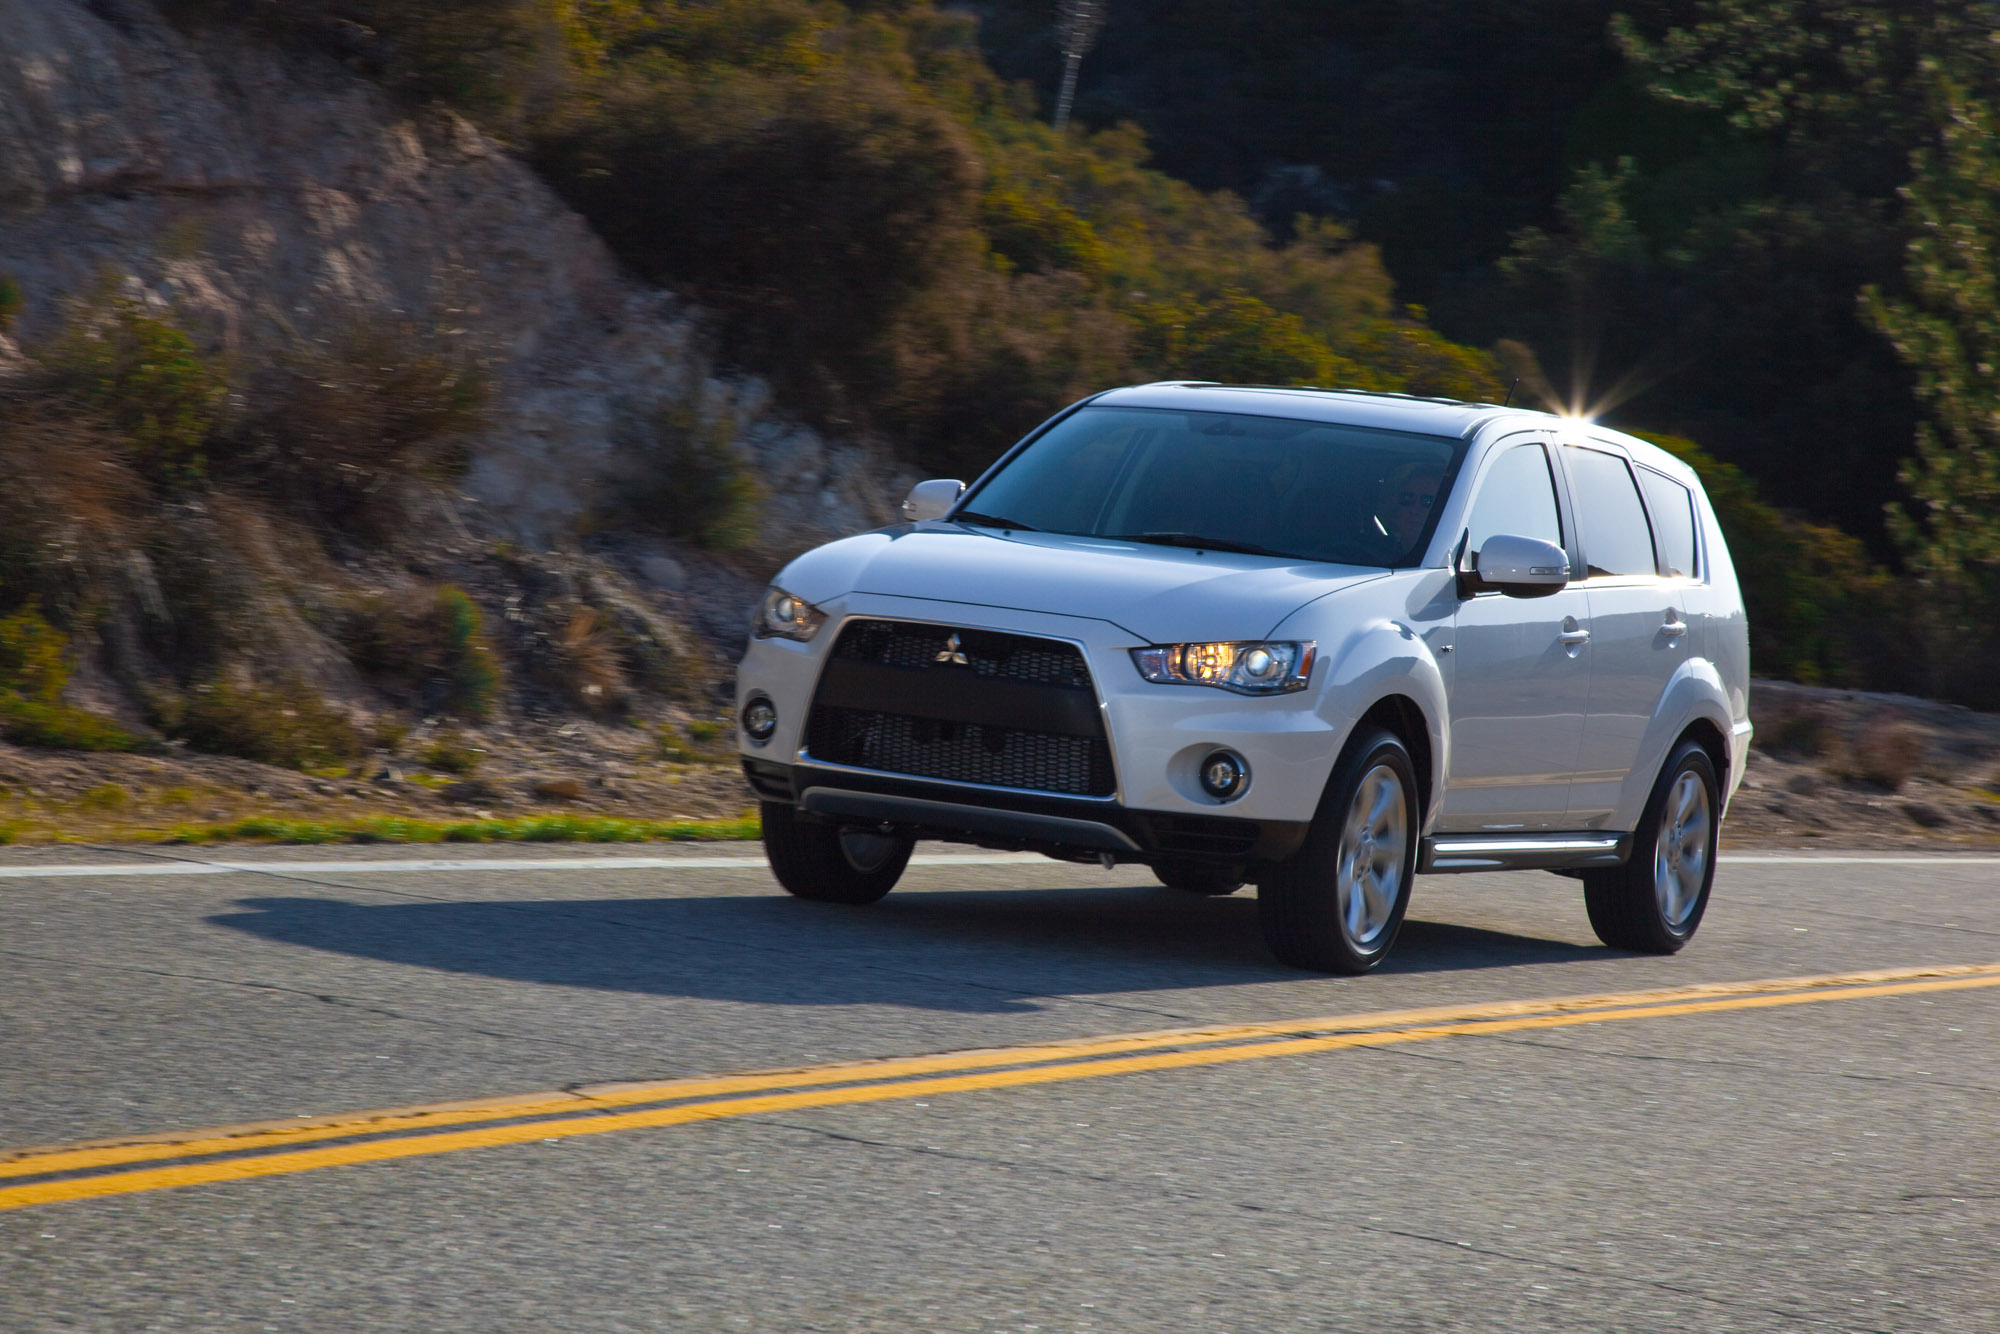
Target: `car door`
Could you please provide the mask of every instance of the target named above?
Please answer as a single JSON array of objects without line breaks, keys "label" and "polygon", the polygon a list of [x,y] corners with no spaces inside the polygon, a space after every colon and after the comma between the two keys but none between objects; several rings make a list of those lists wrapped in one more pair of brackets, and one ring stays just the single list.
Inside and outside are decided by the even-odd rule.
[{"label": "car door", "polygon": [[1660,549],[1631,463],[1622,454],[1588,441],[1566,443],[1560,452],[1568,476],[1586,568],[1582,587],[1588,603],[1592,668],[1576,771],[1570,787],[1569,822],[1574,828],[1595,828],[1617,808],[1645,737],[1675,672],[1688,658],[1692,641],[1687,599],[1690,577],[1663,577]]},{"label": "car door", "polygon": [[[1571,772],[1576,764],[1591,665],[1585,650],[1589,613],[1585,592],[1573,586],[1543,597],[1524,598],[1484,591],[1461,601],[1454,624],[1450,691],[1450,751],[1445,795],[1438,827],[1444,831],[1556,829],[1566,827]],[[1489,537],[1505,534],[1538,538],[1570,548],[1547,444],[1539,434],[1507,438],[1490,454],[1475,484],[1465,532],[1456,548],[1461,570],[1473,569],[1479,549]]]}]

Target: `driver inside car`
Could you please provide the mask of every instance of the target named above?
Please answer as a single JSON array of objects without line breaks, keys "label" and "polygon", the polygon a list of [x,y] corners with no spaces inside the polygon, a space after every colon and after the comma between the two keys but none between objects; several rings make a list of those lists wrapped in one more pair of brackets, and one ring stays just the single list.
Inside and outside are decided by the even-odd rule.
[{"label": "driver inside car", "polygon": [[1375,509],[1375,520],[1385,536],[1400,549],[1410,547],[1424,531],[1443,473],[1441,466],[1427,460],[1419,460],[1398,465],[1384,477],[1379,487]]}]

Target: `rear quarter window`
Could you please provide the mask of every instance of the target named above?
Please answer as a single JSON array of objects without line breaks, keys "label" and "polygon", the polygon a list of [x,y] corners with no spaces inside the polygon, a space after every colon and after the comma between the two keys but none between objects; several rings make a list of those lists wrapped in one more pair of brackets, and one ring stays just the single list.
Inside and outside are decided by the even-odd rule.
[{"label": "rear quarter window", "polygon": [[1662,569],[1668,577],[1700,578],[1701,574],[1692,496],[1686,487],[1656,472],[1640,467],[1638,476],[1651,516]]}]

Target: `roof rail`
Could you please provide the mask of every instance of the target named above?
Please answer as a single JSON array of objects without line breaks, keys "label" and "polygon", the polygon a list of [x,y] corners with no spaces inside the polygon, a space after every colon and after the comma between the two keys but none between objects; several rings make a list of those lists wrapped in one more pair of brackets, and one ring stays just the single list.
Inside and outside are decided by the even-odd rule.
[{"label": "roof rail", "polygon": [[1394,391],[1385,391],[1353,387],[1329,387],[1312,385],[1246,384],[1228,384],[1212,381],[1159,381],[1156,385],[1194,388],[1205,387],[1347,394],[1470,407],[1483,407],[1499,409],[1501,405],[1437,396],[1418,395]]}]

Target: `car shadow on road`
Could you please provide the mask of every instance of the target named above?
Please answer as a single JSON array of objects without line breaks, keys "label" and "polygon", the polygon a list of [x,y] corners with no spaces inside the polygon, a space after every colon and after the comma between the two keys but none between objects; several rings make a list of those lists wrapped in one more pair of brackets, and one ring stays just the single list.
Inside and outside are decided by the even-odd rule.
[{"label": "car shadow on road", "polygon": [[[1162,991],[1300,980],[1305,975],[1273,962],[1258,935],[1254,897],[1200,898],[1153,886],[939,892],[905,891],[864,909],[808,903],[773,894],[577,900],[496,900],[382,904],[313,897],[267,897],[239,900],[240,911],[210,917],[210,923],[278,943],[401,965],[522,983],[787,1006],[876,1004],[990,1014],[1040,1009],[1037,997]],[[1399,973],[1498,968],[1602,958],[1602,949],[1473,927],[1411,919],[1384,970]]]}]

